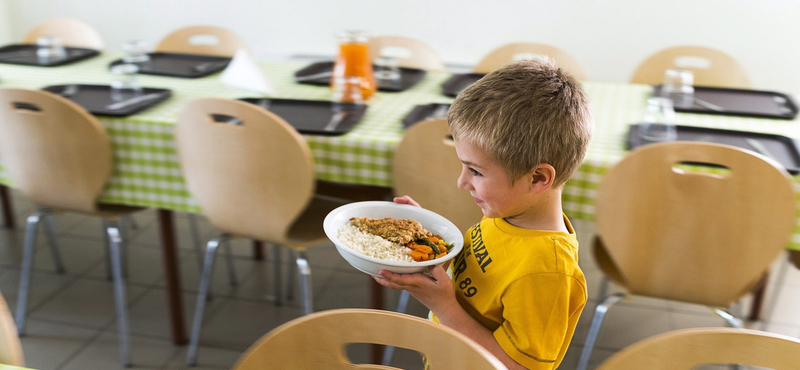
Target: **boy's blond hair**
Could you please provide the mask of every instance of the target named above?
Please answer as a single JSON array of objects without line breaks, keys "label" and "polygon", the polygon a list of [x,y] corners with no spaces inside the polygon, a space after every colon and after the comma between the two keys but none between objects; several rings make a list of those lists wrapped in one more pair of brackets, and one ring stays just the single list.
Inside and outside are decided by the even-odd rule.
[{"label": "boy's blond hair", "polygon": [[490,73],[458,95],[447,114],[448,125],[454,138],[469,142],[501,165],[513,181],[528,173],[543,162],[552,165],[557,172],[552,187],[559,187],[567,181],[582,162],[593,130],[593,121],[587,97],[576,80],[547,60],[525,60],[502,67]]}]

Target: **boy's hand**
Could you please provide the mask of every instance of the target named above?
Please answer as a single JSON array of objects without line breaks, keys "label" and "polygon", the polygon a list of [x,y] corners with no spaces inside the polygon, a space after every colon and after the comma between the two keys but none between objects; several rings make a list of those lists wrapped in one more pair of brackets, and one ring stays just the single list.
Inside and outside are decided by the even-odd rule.
[{"label": "boy's hand", "polygon": [[407,195],[405,195],[401,197],[397,197],[393,198],[394,203],[402,204],[406,204],[414,206],[421,207],[420,204]]},{"label": "boy's hand", "polygon": [[434,313],[438,315],[449,309],[453,305],[459,305],[455,297],[455,291],[450,278],[442,266],[434,266],[429,268],[429,272],[431,276],[419,273],[415,274],[397,274],[381,269],[380,274],[383,278],[374,277],[375,281],[379,284],[388,288],[406,290],[414,297]]}]

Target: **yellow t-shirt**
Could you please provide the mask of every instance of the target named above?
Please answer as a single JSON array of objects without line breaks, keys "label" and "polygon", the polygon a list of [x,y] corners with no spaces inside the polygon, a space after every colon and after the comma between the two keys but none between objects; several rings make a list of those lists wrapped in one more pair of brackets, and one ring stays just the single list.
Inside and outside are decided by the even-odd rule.
[{"label": "yellow t-shirt", "polygon": [[587,299],[586,281],[578,263],[578,244],[576,235],[568,219],[563,218],[570,233],[524,229],[514,226],[499,218],[485,219],[468,230],[465,236],[465,247],[455,259],[450,267],[458,301],[467,312],[482,325],[492,331],[496,340],[507,354],[517,362],[530,369],[555,369],[563,359]]}]

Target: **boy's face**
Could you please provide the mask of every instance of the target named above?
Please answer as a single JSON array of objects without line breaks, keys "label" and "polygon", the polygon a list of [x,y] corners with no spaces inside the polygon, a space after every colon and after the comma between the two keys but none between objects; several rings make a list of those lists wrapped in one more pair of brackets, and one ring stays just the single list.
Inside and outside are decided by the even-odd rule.
[{"label": "boy's face", "polygon": [[521,216],[530,211],[522,200],[529,195],[529,184],[524,177],[512,183],[505,169],[501,167],[499,163],[495,162],[469,142],[454,140],[457,154],[462,163],[462,170],[458,180],[458,188],[469,191],[484,214],[488,218],[513,218]]}]

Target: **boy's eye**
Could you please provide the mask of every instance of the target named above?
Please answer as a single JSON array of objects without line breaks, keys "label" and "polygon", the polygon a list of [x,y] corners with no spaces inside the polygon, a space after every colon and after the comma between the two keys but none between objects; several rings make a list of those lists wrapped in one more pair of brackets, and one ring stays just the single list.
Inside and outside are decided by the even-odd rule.
[{"label": "boy's eye", "polygon": [[469,171],[471,172],[473,176],[482,176],[482,174],[474,169],[470,167],[468,167]]}]

